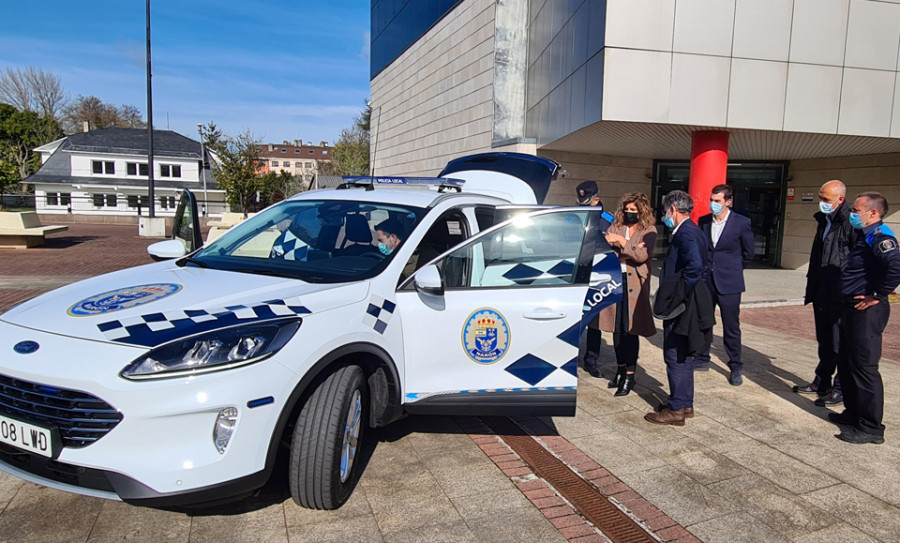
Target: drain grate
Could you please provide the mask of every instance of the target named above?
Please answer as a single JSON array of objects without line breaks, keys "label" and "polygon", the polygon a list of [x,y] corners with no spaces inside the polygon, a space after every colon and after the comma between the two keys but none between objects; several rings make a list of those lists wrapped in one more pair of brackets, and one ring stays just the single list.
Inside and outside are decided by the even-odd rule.
[{"label": "drain grate", "polygon": [[548,451],[529,435],[524,434],[521,428],[508,419],[501,417],[485,417],[481,419],[528,464],[535,473],[546,481],[579,512],[593,524],[609,539],[614,543],[659,543],[656,539],[591,485]]}]

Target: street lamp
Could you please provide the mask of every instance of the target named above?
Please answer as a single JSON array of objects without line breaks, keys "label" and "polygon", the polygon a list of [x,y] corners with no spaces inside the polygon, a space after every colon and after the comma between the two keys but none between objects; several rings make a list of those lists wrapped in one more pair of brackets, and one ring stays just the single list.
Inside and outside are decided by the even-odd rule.
[{"label": "street lamp", "polygon": [[204,198],[203,213],[203,217],[208,215],[207,211],[208,201],[207,185],[205,171],[205,155],[202,125],[202,123],[197,123],[198,131],[200,138],[201,159],[200,162],[200,174],[203,187]]}]

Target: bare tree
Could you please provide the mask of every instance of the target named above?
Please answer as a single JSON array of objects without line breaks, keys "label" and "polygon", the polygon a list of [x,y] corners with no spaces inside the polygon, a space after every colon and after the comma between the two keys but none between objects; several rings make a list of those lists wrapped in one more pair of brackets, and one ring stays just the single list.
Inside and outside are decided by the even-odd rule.
[{"label": "bare tree", "polygon": [[115,126],[121,127],[142,128],[146,127],[139,109],[132,105],[123,105],[118,107],[105,103],[99,98],[95,96],[79,96],[66,108],[63,120],[63,128],[66,133],[71,134],[83,131],[83,123],[87,122],[90,130]]},{"label": "bare tree", "polygon": [[65,94],[63,90],[60,77],[44,70],[29,67],[24,69],[6,68],[0,75],[0,102],[7,103],[23,111],[29,111],[37,113],[40,117],[58,120],[65,104]]}]

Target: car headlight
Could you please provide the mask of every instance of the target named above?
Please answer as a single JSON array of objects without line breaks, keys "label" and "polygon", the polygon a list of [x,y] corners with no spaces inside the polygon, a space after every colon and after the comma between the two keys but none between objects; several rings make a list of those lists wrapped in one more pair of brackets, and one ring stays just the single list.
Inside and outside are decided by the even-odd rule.
[{"label": "car headlight", "polygon": [[225,328],[174,341],[156,348],[132,362],[119,374],[124,378],[132,380],[140,380],[179,377],[229,369],[254,363],[265,359],[281,349],[300,327],[300,321],[296,319],[287,319]]}]

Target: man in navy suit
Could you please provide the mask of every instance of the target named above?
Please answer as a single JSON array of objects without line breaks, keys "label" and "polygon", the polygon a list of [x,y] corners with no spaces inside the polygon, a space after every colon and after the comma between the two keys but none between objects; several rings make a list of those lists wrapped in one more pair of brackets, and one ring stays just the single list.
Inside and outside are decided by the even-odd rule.
[{"label": "man in navy suit", "polygon": [[[713,303],[719,307],[723,329],[724,346],[730,370],[729,383],[734,386],[742,385],[741,333],[739,320],[741,296],[745,288],[743,269],[754,257],[754,236],[752,232],[750,219],[731,211],[733,192],[731,186],[723,184],[713,187],[710,199],[710,214],[700,217],[697,223],[705,235],[710,256],[711,268],[708,282],[713,298]],[[698,351],[694,358],[694,369],[708,370],[710,362],[710,346],[708,345]]]},{"label": "man in navy suit", "polygon": [[[683,283],[683,297],[688,301],[697,284],[705,279],[708,263],[707,241],[703,233],[689,218],[693,209],[693,200],[685,191],[674,190],[664,196],[663,203],[665,213],[664,224],[674,232],[660,272],[660,285],[680,276]],[[656,411],[645,415],[645,420],[653,423],[683,426],[686,418],[693,417],[694,378],[692,365],[688,359],[689,340],[687,336],[675,332],[679,315],[664,319],[663,352],[670,392],[668,402],[659,406]]]}]

